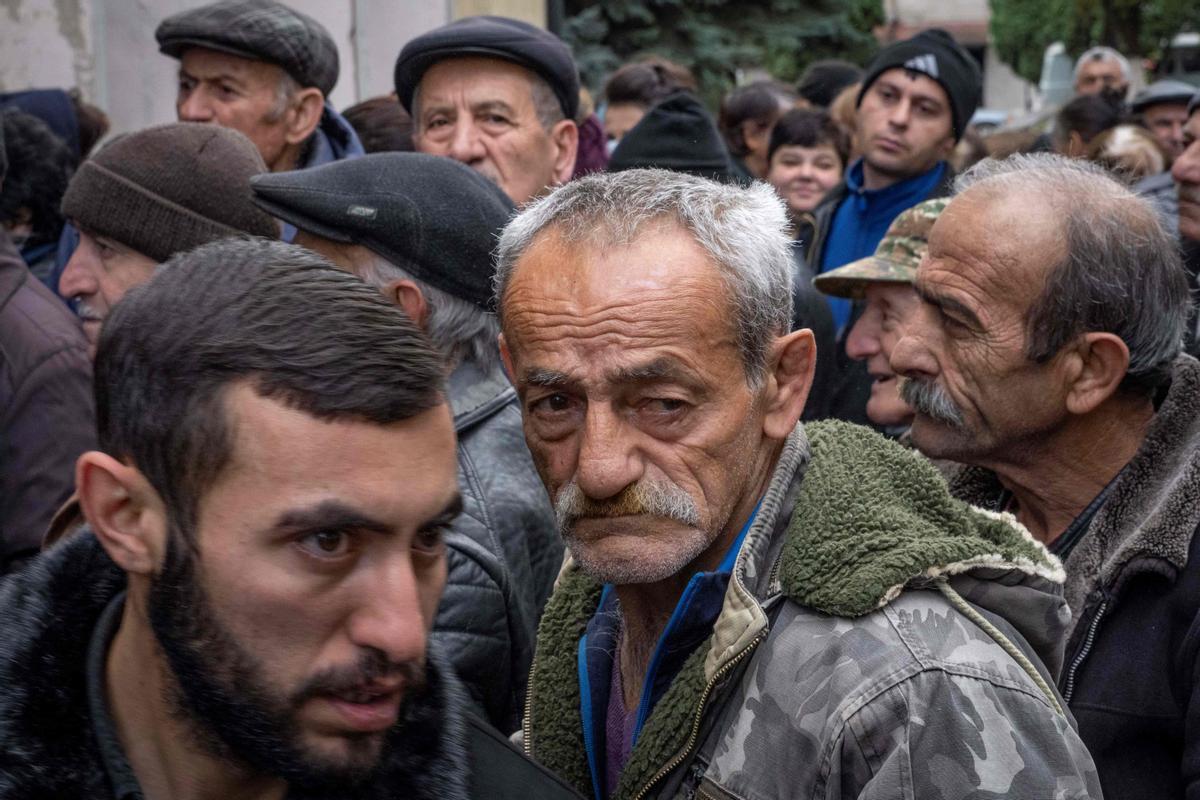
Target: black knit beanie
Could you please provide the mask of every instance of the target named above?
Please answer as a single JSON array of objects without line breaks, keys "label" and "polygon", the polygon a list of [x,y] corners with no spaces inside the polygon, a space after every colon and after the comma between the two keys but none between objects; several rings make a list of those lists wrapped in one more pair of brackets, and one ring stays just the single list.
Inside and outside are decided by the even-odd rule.
[{"label": "black knit beanie", "polygon": [[231,129],[200,123],[174,123],[149,128],[119,137],[82,164],[70,182],[62,202],[62,213],[85,230],[113,239],[160,263],[173,255],[214,240],[241,234],[278,238],[280,229],[272,218],[253,204],[249,178],[267,170],[255,145],[242,134]]},{"label": "black knit beanie", "polygon": [[727,182],[737,181],[733,163],[714,120],[695,96],[686,91],[679,91],[650,109],[637,124],[626,133],[611,156],[606,171],[615,172],[640,168],[660,168]]},{"label": "black knit beanie", "polygon": [[981,99],[982,79],[980,68],[972,56],[956,43],[949,33],[937,28],[924,31],[909,39],[891,44],[879,52],[867,67],[857,101],[859,106],[872,83],[886,70],[900,68],[923,74],[938,82],[946,92],[951,105],[953,128],[956,141],[961,138]]}]

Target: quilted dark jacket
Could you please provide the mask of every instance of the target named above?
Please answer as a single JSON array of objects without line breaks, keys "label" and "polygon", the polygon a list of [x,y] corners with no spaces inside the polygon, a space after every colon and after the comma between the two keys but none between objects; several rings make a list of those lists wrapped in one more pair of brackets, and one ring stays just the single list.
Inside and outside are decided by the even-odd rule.
[{"label": "quilted dark jacket", "polygon": [[95,417],[91,386],[91,364],[79,323],[66,307],[30,273],[6,234],[0,229],[0,576],[36,554],[52,515],[73,491],[75,458],[95,445]]},{"label": "quilted dark jacket", "polygon": [[458,439],[459,478],[465,508],[448,536],[448,580],[433,633],[487,720],[507,734],[519,728],[538,621],[562,562],[563,546],[556,530],[552,507],[526,447],[517,395],[498,365],[485,372],[470,360],[460,365],[449,377],[448,392]]}]

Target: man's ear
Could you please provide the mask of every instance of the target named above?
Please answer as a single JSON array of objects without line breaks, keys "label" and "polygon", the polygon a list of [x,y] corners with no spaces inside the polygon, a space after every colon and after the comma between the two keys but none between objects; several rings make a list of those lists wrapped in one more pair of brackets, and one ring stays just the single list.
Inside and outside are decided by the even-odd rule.
[{"label": "man's ear", "polygon": [[501,333],[498,337],[498,345],[503,367],[511,383],[516,385],[515,376],[515,371],[513,365],[513,360],[504,335]]},{"label": "man's ear", "polygon": [[564,119],[555,124],[551,130],[550,137],[556,149],[556,155],[554,161],[554,178],[557,184],[564,184],[570,180],[574,171],[577,153],[579,132],[576,122]]},{"label": "man's ear", "polygon": [[406,279],[399,279],[389,283],[384,293],[387,299],[402,309],[419,328],[425,331],[428,315],[428,304],[423,293],[414,281]]},{"label": "man's ear", "polygon": [[82,510],[93,532],[111,558],[126,572],[147,575],[156,572],[166,552],[168,527],[165,507],[159,495],[140,471],[98,451],[89,451],[80,456],[76,464],[76,487]]},{"label": "man's ear", "polygon": [[307,140],[319,124],[324,108],[324,97],[321,91],[313,86],[301,90],[294,95],[285,116],[287,128],[285,134],[285,141],[292,145],[300,144]]},{"label": "man's ear", "polygon": [[791,433],[801,417],[813,381],[816,359],[815,339],[810,329],[800,329],[775,340],[771,348],[768,365],[769,372],[763,423],[765,436],[774,439],[784,439]]},{"label": "man's ear", "polygon": [[1094,410],[1116,393],[1128,370],[1130,357],[1128,348],[1124,341],[1114,334],[1093,332],[1083,335],[1069,354],[1068,367],[1071,371],[1071,380],[1067,390],[1066,403],[1068,412],[1078,415],[1086,414]]}]

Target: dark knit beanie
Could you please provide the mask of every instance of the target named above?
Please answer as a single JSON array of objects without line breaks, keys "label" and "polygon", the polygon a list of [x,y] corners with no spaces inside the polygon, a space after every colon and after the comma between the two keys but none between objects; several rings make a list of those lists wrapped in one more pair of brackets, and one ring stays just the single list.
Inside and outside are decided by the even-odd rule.
[{"label": "dark knit beanie", "polygon": [[649,110],[638,123],[625,134],[612,154],[606,171],[613,172],[642,168],[660,168],[728,182],[736,182],[736,174],[731,157],[712,117],[695,96],[682,90],[670,96]]},{"label": "dark knit beanie", "polygon": [[955,140],[961,138],[981,99],[982,87],[981,70],[972,56],[954,41],[950,34],[943,30],[934,28],[923,32],[909,39],[894,43],[882,49],[868,65],[857,100],[859,106],[872,83],[885,71],[899,68],[923,74],[938,82],[944,89],[950,101]]},{"label": "dark knit beanie", "polygon": [[257,149],[243,134],[228,128],[198,123],[175,123],[153,127],[119,137],[82,164],[70,182],[62,202],[62,213],[84,230],[113,239],[160,263],[173,255],[214,240],[242,234],[278,238],[280,229],[272,218],[253,204],[249,179],[267,170]]},{"label": "dark knit beanie", "polygon": [[799,94],[811,104],[821,108],[828,108],[833,101],[845,88],[854,84],[861,78],[863,71],[859,66],[843,60],[831,59],[813,62],[806,68],[796,87]]}]

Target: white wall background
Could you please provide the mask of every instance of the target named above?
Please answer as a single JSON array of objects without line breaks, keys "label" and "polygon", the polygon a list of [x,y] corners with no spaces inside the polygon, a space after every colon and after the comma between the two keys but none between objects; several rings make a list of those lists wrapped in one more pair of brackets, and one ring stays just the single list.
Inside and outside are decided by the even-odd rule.
[{"label": "white wall background", "polygon": [[[153,31],[162,19],[181,10],[206,4],[207,0],[0,0],[0,91],[78,86],[86,98],[108,112],[115,133],[173,120],[177,62],[158,53]],[[407,41],[450,20],[477,13],[495,13],[522,18],[541,25],[545,23],[545,0],[286,0],[291,6],[323,23],[338,44],[341,67],[340,76],[330,99],[339,110],[364,98],[392,92],[392,71],[397,54]]]}]

